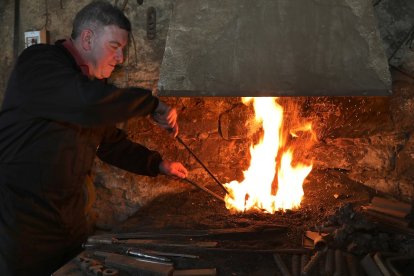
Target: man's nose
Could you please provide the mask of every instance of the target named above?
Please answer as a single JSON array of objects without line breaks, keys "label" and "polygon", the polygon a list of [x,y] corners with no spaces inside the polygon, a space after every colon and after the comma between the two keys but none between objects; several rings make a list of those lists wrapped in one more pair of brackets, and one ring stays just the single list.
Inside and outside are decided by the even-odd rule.
[{"label": "man's nose", "polygon": [[116,57],[116,61],[118,64],[122,64],[124,60],[124,54],[122,48],[119,47],[116,52],[115,59]]}]

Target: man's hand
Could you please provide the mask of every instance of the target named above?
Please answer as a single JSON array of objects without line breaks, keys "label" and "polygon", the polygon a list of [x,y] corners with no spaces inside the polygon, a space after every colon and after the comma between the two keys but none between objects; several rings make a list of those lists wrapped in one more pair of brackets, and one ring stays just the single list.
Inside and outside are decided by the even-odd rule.
[{"label": "man's hand", "polygon": [[167,105],[161,101],[159,101],[159,104],[155,111],[151,114],[152,119],[158,124],[162,127],[172,132],[174,137],[176,137],[178,133],[177,114],[176,108],[172,108]]},{"label": "man's hand", "polygon": [[182,178],[186,178],[188,176],[188,172],[186,168],[179,162],[172,162],[165,160],[161,162],[159,166],[159,170],[161,174],[175,176]]}]

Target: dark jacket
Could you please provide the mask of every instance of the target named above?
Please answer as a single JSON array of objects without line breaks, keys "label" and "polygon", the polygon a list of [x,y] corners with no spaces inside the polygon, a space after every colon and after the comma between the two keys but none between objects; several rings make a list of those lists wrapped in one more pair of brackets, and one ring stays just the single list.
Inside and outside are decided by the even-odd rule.
[{"label": "dark jacket", "polygon": [[85,179],[91,168],[95,155],[106,162],[132,172],[155,177],[159,173],[158,166],[162,160],[160,154],[128,140],[125,134],[113,125],[134,116],[145,116],[154,111],[158,104],[158,99],[147,90],[136,88],[121,89],[99,80],[91,80],[84,76],[70,53],[60,44],[55,45],[34,45],[23,51],[18,60],[9,80],[0,116],[0,274],[4,276],[8,273],[19,274],[17,268],[31,269],[34,273],[40,265],[45,267],[59,260],[75,245],[79,246],[86,234],[83,187]]}]

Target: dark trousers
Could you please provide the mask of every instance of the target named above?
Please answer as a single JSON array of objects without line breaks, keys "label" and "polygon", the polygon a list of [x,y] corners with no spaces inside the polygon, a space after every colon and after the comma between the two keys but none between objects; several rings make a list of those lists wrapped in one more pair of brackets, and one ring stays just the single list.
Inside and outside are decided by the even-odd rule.
[{"label": "dark trousers", "polygon": [[59,244],[51,244],[47,246],[43,245],[39,246],[33,243],[25,248],[26,249],[16,254],[10,255],[1,251],[2,255],[0,258],[0,275],[8,275],[12,276],[16,275],[20,276],[31,275],[50,275],[76,256],[83,250],[81,246],[82,242],[81,240],[70,245],[65,243]]}]

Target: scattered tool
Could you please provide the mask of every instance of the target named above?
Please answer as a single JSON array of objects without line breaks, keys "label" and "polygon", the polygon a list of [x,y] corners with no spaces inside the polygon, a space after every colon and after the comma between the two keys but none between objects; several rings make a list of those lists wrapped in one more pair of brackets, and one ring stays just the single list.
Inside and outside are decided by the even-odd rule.
[{"label": "scattered tool", "polygon": [[76,259],[76,263],[77,263],[79,267],[85,275],[94,275],[111,276],[115,276],[119,275],[119,270],[107,267],[106,267],[99,261],[95,259],[87,257],[80,257]]},{"label": "scattered tool", "polygon": [[96,236],[92,236],[87,239],[87,244],[84,245],[89,247],[89,244],[96,244],[119,245],[129,246],[144,245],[162,246],[179,247],[215,247],[217,244],[217,242],[199,241],[194,241],[190,240],[180,241],[171,242],[163,240],[158,240],[136,239],[129,239],[121,240],[116,238],[112,236],[104,235],[98,235]]},{"label": "scattered tool", "polygon": [[282,259],[280,255],[281,254],[276,253],[274,254],[273,255],[274,259],[276,264],[280,271],[283,276],[292,276],[292,275]]},{"label": "scattered tool", "polygon": [[[146,249],[144,250],[139,250],[139,252],[145,255],[146,256],[151,256],[150,259],[152,259],[155,257],[161,257],[157,260],[163,261],[161,256],[178,257],[182,258],[199,259],[200,257],[196,255],[186,254],[171,252],[158,251]],[[125,247],[117,245],[105,245],[97,243],[85,243],[81,246],[86,250],[99,250],[107,252],[120,253],[125,253],[128,249],[129,248],[125,249]],[[168,262],[169,258],[164,258],[164,261]],[[135,248],[134,251],[137,251]]]},{"label": "scattered tool", "polygon": [[199,256],[190,254],[186,254],[170,252],[164,252],[149,250],[148,253],[149,253],[160,256],[166,256],[177,257],[184,258],[197,259],[201,258]]},{"label": "scattered tool", "polygon": [[[313,271],[325,254],[327,250],[327,248],[323,248],[325,249],[316,252],[305,265],[302,270],[301,275],[304,276],[312,275],[312,273]],[[344,275],[342,274],[333,274],[336,275]]]},{"label": "scattered tool", "polygon": [[173,264],[144,259],[127,256],[122,255],[118,254],[99,251],[95,251],[94,255],[105,259],[105,265],[129,272],[134,273],[133,275],[157,275],[161,276],[163,275],[167,276],[171,275],[174,269]]},{"label": "scattered tool", "polygon": [[137,250],[136,249],[128,248],[125,252],[126,255],[142,258],[144,258],[161,262],[172,263],[172,262],[170,259],[163,257],[151,255]]},{"label": "scattered tool", "polygon": [[238,237],[245,235],[249,236],[252,234],[265,234],[285,232],[290,226],[283,224],[275,224],[273,223],[268,225],[256,225],[244,227],[216,229],[208,229],[202,230],[198,229],[159,229],[159,231],[153,232],[143,231],[141,232],[117,233],[94,235],[89,237],[87,241],[96,240],[100,241],[103,240],[107,240],[111,243],[115,243],[118,241],[140,239],[156,239],[193,240],[201,237],[205,238],[209,237],[214,239],[229,238],[233,239],[237,236]]}]

